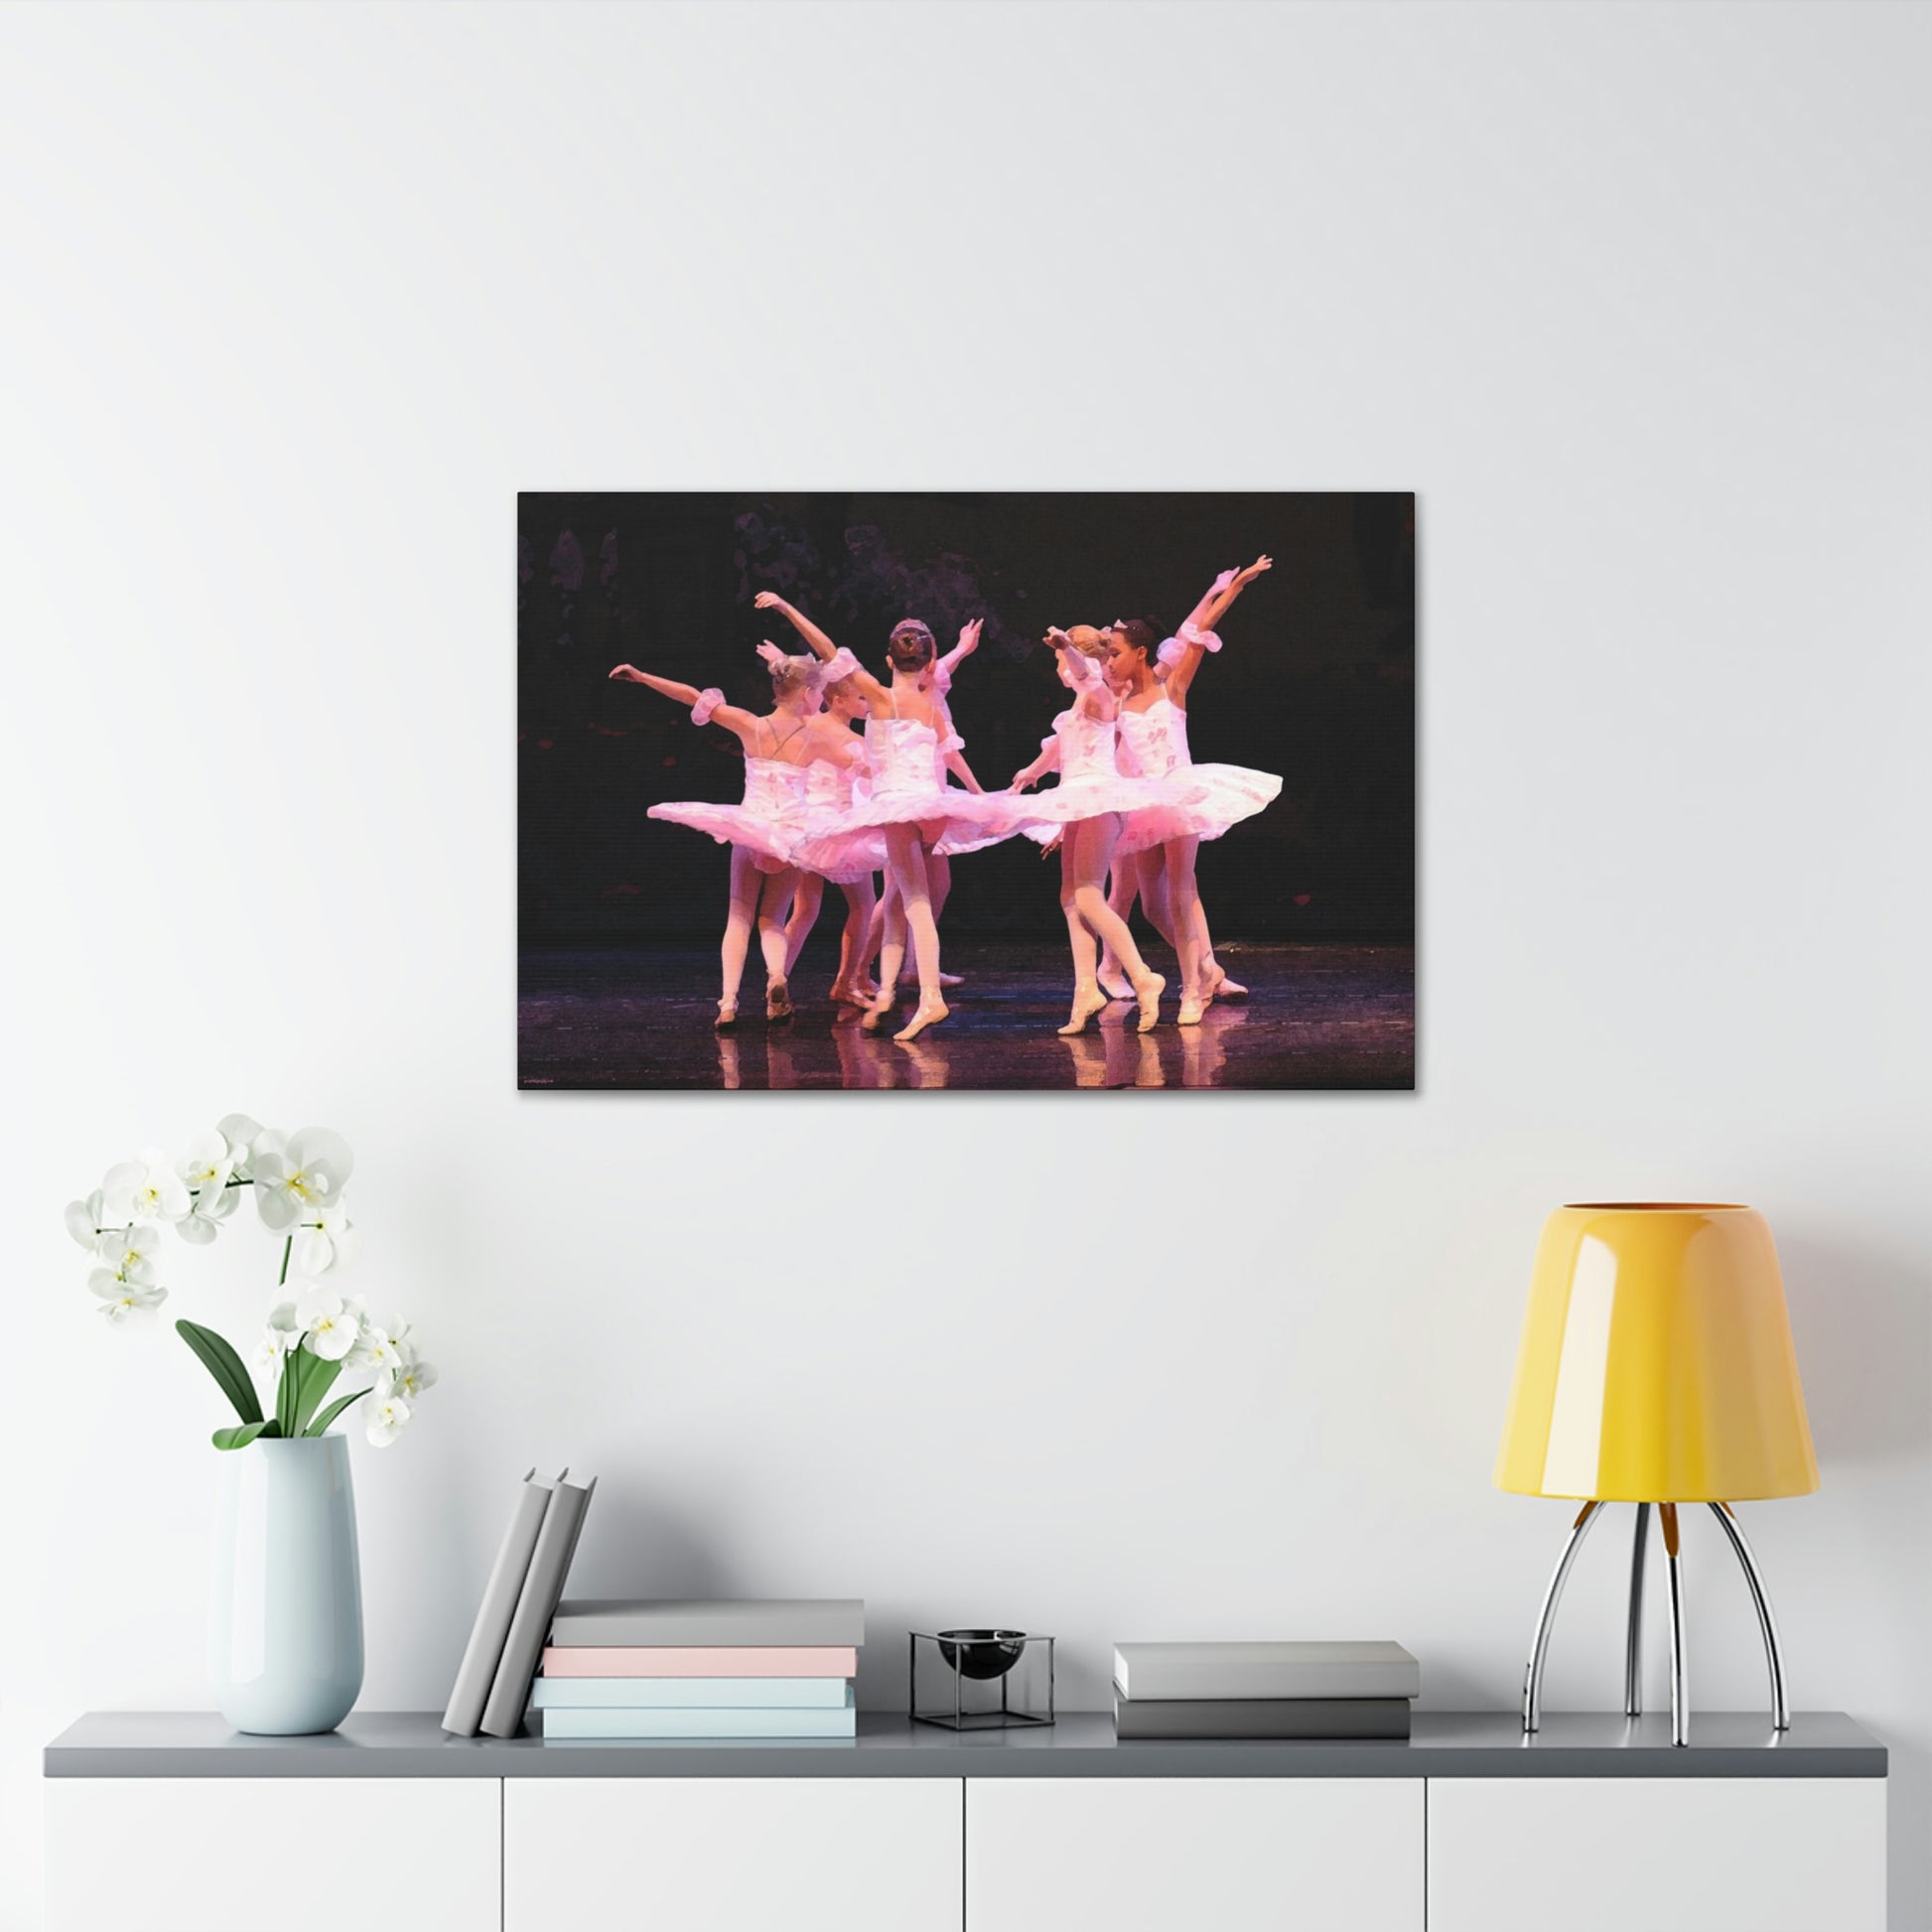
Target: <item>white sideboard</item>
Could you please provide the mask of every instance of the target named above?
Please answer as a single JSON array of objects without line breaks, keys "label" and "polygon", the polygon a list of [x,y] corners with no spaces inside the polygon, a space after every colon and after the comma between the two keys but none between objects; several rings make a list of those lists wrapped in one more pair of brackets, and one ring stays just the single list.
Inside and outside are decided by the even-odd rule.
[{"label": "white sideboard", "polygon": [[357,1714],[326,1738],[244,1738],[200,1713],[83,1718],[46,1749],[48,1932],[340,1932],[341,1887],[304,1885],[294,1853],[324,1853],[339,1871],[374,1859],[382,1917],[451,1932],[1884,1932],[1885,1750],[1847,1717],[1803,1713],[1780,1739],[1760,1717],[1699,1716],[1690,1748],[1672,1749],[1663,1720],[1552,1715],[1530,1741],[1504,1714],[1422,1715],[1409,1742],[1116,1742],[1109,1718],[1075,1714],[1049,1729],[957,1735],[889,1716],[864,1716],[856,1743],[613,1743],[446,1738],[431,1714]]}]

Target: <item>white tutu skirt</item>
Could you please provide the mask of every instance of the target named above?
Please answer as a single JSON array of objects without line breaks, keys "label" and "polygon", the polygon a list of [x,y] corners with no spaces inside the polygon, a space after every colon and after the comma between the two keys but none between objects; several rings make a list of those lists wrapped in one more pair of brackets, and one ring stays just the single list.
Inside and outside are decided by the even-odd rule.
[{"label": "white tutu skirt", "polygon": [[1027,836],[1044,844],[1060,833],[1066,825],[1112,814],[1130,815],[1185,806],[1204,795],[1201,788],[1185,782],[1186,773],[1154,780],[1098,773],[1066,780],[1024,801],[1032,822],[1023,828]]},{"label": "white tutu skirt", "polygon": [[831,880],[839,877],[839,870],[857,866],[868,852],[879,851],[884,866],[885,827],[914,824],[935,851],[949,856],[993,846],[1025,829],[1032,815],[1029,804],[1007,792],[976,794],[955,787],[893,790],[863,800],[793,848],[796,863]]},{"label": "white tutu skirt", "polygon": [[1197,788],[1193,796],[1170,800],[1129,813],[1115,851],[1122,856],[1190,835],[1206,841],[1219,838],[1235,824],[1264,810],[1280,793],[1283,781],[1278,775],[1232,764],[1210,763],[1178,767],[1166,782],[1185,778]]},{"label": "white tutu skirt", "polygon": [[660,804],[649,808],[647,816],[706,832],[720,843],[741,846],[755,853],[759,871],[777,872],[794,863],[792,850],[799,828],[795,815],[776,816],[745,806],[695,801]]}]

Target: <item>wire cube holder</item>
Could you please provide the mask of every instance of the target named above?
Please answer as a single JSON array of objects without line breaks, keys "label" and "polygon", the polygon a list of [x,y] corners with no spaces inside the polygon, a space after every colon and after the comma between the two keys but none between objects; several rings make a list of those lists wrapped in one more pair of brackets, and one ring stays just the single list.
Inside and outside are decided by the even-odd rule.
[{"label": "wire cube holder", "polygon": [[977,1628],[909,1633],[908,1711],[913,1721],[961,1731],[997,1728],[1049,1725],[1054,1723],[1054,1638],[1008,1629]]}]

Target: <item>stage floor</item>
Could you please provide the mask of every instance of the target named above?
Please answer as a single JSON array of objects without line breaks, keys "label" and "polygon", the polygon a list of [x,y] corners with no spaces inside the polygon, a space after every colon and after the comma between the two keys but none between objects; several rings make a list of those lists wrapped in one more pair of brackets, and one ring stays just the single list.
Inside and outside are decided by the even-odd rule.
[{"label": "stage floor", "polygon": [[[762,974],[754,949],[736,1032],[713,1033],[720,970],[716,945],[646,941],[621,944],[524,946],[519,961],[518,1083],[522,1089],[944,1089],[966,1090],[1410,1089],[1414,1084],[1414,947],[1357,943],[1222,945],[1217,954],[1231,975],[1252,988],[1246,1002],[1213,1005],[1200,1027],[1177,1029],[1172,986],[1157,1031],[1139,1035],[1132,1005],[1114,1005],[1079,1037],[1058,1037],[1070,1005],[1071,967],[1063,941],[945,939],[944,961],[967,982],[948,994],[951,1017],[906,1046],[861,1031],[856,1013],[825,1001],[836,952],[815,936],[791,982],[798,1015],[789,1023],[768,1027],[762,1017]],[[908,997],[895,1026],[911,1016]]]}]

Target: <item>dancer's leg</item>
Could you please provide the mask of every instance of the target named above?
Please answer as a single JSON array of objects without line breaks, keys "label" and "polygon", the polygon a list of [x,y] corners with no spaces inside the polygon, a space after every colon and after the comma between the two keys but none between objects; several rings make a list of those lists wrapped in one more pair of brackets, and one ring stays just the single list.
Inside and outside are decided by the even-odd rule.
[{"label": "dancer's leg", "polygon": [[786,923],[786,976],[794,969],[803,946],[814,926],[821,908],[824,881],[818,874],[804,873],[799,878],[790,913]]},{"label": "dancer's leg", "polygon": [[736,1017],[737,1003],[761,882],[752,852],[734,844],[730,849],[730,900],[727,924],[722,945],[722,991],[719,1007],[719,1024],[730,1024]]},{"label": "dancer's leg", "polygon": [[[934,851],[927,851],[927,877],[935,927],[941,917],[951,887],[950,857]],[[942,971],[939,977],[942,987],[952,987],[963,983],[963,975]]]},{"label": "dancer's leg", "polygon": [[1196,837],[1188,835],[1168,842],[1166,849],[1168,892],[1182,979],[1182,1003],[1177,1022],[1182,1025],[1197,1024],[1203,1012],[1201,954],[1194,914],[1198,896],[1195,878]]},{"label": "dancer's leg", "polygon": [[1098,954],[1093,929],[1082,916],[1078,900],[1080,882],[1078,855],[1080,824],[1068,824],[1063,831],[1060,848],[1061,876],[1059,901],[1067,925],[1075,975],[1072,1006],[1068,1024],[1058,1031],[1063,1036],[1083,1033],[1088,1020],[1103,1009],[1107,1001],[1097,982]]},{"label": "dancer's leg", "polygon": [[1157,931],[1178,958],[1179,948],[1176,944],[1167,867],[1166,848],[1157,845],[1135,855],[1138,863],[1138,886],[1143,908]]},{"label": "dancer's leg", "polygon": [[759,941],[766,972],[766,1018],[772,1020],[789,1018],[792,1012],[787,983],[787,945],[785,910],[799,883],[795,869],[788,867],[763,876],[762,893],[758,918]]},{"label": "dancer's leg", "polygon": [[1159,998],[1167,982],[1148,968],[1125,921],[1109,905],[1101,888],[1122,823],[1115,813],[1077,823],[1072,829],[1067,843],[1074,856],[1077,909],[1082,921],[1111,946],[1120,959],[1140,1001],[1142,1031],[1156,1025]]},{"label": "dancer's leg", "polygon": [[1209,1000],[1216,998],[1242,999],[1248,996],[1249,988],[1230,978],[1215,957],[1203,904],[1197,893],[1195,898],[1197,943],[1200,949],[1204,997]]},{"label": "dancer's leg", "polygon": [[[1117,859],[1110,864],[1107,895],[1108,904],[1124,924],[1128,924],[1138,894],[1138,866],[1130,854],[1125,860]],[[1112,943],[1104,938],[1098,967],[1098,978],[1102,988],[1113,1000],[1130,997],[1131,987],[1123,971],[1121,962]]]},{"label": "dancer's leg", "polygon": [[842,888],[849,910],[841,936],[841,952],[838,974],[832,989],[833,1000],[852,1005],[865,1005],[868,1001],[865,973],[865,952],[875,908],[875,895],[871,875],[858,882],[844,884]]},{"label": "dancer's leg", "polygon": [[879,989],[869,1006],[863,1024],[866,1031],[878,1031],[885,1015],[891,1011],[897,998],[897,982],[902,968],[906,942],[906,928],[903,897],[898,889],[896,876],[889,867],[886,892],[883,901],[883,938],[880,956]]},{"label": "dancer's leg", "polygon": [[917,824],[888,826],[888,857],[904,904],[904,920],[910,934],[917,969],[919,999],[913,1020],[894,1037],[902,1041],[916,1036],[926,1027],[947,1016],[939,980],[939,946],[936,924],[932,916],[926,863],[927,854]]}]

